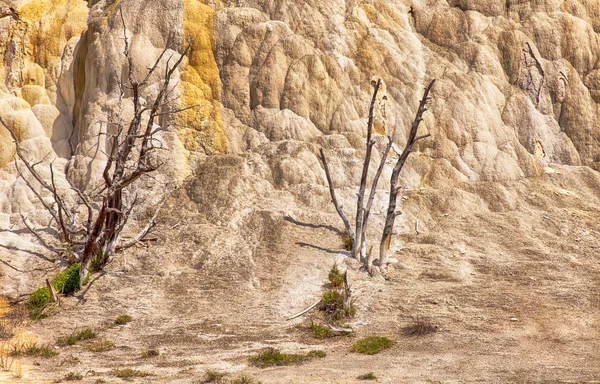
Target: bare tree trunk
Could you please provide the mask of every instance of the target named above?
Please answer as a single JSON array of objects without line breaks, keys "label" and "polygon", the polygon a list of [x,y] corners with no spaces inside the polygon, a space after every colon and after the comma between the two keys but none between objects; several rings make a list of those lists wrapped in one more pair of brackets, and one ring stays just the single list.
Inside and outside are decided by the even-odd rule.
[{"label": "bare tree trunk", "polygon": [[350,287],[348,281],[347,276],[347,272],[348,271],[344,272],[344,295],[343,308],[345,312],[349,310],[350,310],[352,302],[352,296]]},{"label": "bare tree trunk", "polygon": [[335,188],[330,173],[326,157],[323,149],[321,147],[320,152],[320,157],[324,167],[329,187],[331,198],[336,210],[343,222],[346,231],[350,237],[353,248],[355,243],[355,238],[349,221],[342,208],[339,204],[336,197]]},{"label": "bare tree trunk", "polygon": [[370,276],[373,276],[373,253],[372,255],[373,246],[371,246],[367,255],[366,264],[366,269]]},{"label": "bare tree trunk", "polygon": [[380,269],[385,270],[387,254],[390,247],[395,219],[402,212],[396,211],[397,196],[400,190],[398,183],[399,175],[405,163],[413,148],[414,143],[419,140],[431,136],[427,135],[417,137],[417,132],[424,113],[427,110],[426,105],[429,98],[428,95],[436,80],[432,80],[429,85],[425,88],[424,95],[420,102],[418,110],[415,119],[412,124],[408,139],[406,145],[395,166],[392,173],[390,187],[390,195],[385,224],[380,245],[380,252],[379,261]]},{"label": "bare tree trunk", "polygon": [[388,135],[388,143],[383,153],[382,154],[380,163],[377,171],[374,177],[366,207],[365,207],[364,211],[363,224],[361,230],[362,234],[361,239],[361,258],[366,262],[366,234],[368,227],[368,221],[371,209],[376,193],[377,189],[378,181],[382,173],[388,155],[393,143],[392,138]]},{"label": "bare tree trunk", "polygon": [[372,132],[374,113],[374,109],[378,92],[381,85],[381,79],[379,79],[375,85],[372,99],[370,107],[367,131],[366,148],[366,153],[364,161],[357,201],[355,236],[356,241],[361,243],[353,244],[352,255],[355,259],[360,259],[360,255],[363,241],[364,207],[364,196],[366,188],[368,173],[372,152],[372,148],[376,142],[372,138]]}]

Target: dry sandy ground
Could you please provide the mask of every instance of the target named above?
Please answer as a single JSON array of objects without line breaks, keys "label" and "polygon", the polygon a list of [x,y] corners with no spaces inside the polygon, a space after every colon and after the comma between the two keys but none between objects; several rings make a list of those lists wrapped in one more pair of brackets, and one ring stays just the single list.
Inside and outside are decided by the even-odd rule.
[{"label": "dry sandy ground", "polygon": [[[29,326],[25,329],[38,337],[38,343],[54,343],[56,337],[83,325],[96,329],[99,338],[114,342],[114,349],[100,353],[88,352],[89,341],[58,349],[58,357],[24,359],[22,383],[44,383],[62,379],[69,371],[83,374],[85,383],[123,381],[113,375],[114,369],[130,367],[153,374],[133,381],[141,383],[192,383],[203,378],[205,369],[221,369],[236,375],[243,371],[264,383],[356,383],[358,375],[373,371],[381,383],[600,383],[600,219],[597,196],[598,178],[583,169],[502,185],[517,201],[497,198],[493,184],[470,185],[464,188],[487,198],[487,209],[469,205],[469,201],[449,204],[456,192],[427,190],[411,192],[404,203],[408,217],[420,211],[422,234],[415,234],[408,223],[401,228],[404,247],[395,256],[399,261],[388,269],[388,280],[370,278],[343,254],[336,215],[308,209],[261,211],[246,223],[248,244],[242,244],[223,227],[207,224],[201,214],[189,209],[183,196],[173,203],[162,219],[154,246],[117,257],[104,275],[98,275],[82,294],[64,300],[61,312]],[[323,291],[329,269],[336,259],[348,270],[359,313],[351,322],[355,336],[318,341],[297,324],[308,324],[314,313],[288,322],[285,318],[314,302]],[[328,357],[300,365],[263,369],[248,367],[248,356],[269,345],[287,352],[323,349]],[[372,357],[348,352],[355,338],[368,335],[386,335],[396,342],[393,348]],[[440,327],[437,333],[419,338],[403,337],[402,328],[412,323],[417,316],[430,318]],[[134,318],[125,326],[114,325],[114,318],[124,311]],[[141,352],[150,348],[161,351],[158,357],[140,358]],[[69,357],[78,357],[79,363],[67,363]]]}]

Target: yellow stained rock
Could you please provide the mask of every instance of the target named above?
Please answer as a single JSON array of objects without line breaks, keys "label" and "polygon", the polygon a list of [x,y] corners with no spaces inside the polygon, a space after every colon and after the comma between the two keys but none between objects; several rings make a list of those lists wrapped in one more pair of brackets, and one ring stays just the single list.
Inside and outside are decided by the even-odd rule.
[{"label": "yellow stained rock", "polygon": [[214,58],[213,48],[215,25],[215,13],[212,7],[197,0],[184,0],[184,38],[193,40],[193,48],[190,53],[188,65],[181,75],[181,85],[182,95],[180,108],[185,108],[195,105],[199,106],[177,114],[177,123],[180,127],[178,135],[186,150],[195,151],[198,143],[210,152],[223,153],[227,152],[227,139],[223,129],[223,124],[219,104],[221,86],[218,67]]}]

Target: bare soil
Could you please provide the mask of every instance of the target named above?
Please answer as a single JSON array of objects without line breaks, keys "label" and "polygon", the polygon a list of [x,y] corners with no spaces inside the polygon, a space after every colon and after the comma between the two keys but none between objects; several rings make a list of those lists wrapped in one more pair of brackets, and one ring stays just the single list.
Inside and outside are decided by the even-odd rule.
[{"label": "bare soil", "polygon": [[[331,207],[319,210],[270,201],[246,216],[237,230],[211,223],[181,195],[165,211],[152,246],[115,257],[105,273],[96,275],[83,293],[64,299],[60,313],[26,326],[25,331],[36,335],[39,344],[55,343],[57,337],[85,325],[97,330],[98,337],[115,343],[113,350],[95,353],[88,350],[91,340],[55,349],[61,354],[51,358],[24,358],[22,378],[17,381],[5,373],[5,382],[48,383],[63,379],[70,372],[81,373],[84,383],[119,383],[114,370],[129,367],[151,375],[132,379],[139,383],[201,383],[206,369],[226,370],[232,378],[243,372],[264,383],[359,383],[358,376],[373,371],[379,383],[600,383],[600,228],[596,177],[590,177],[587,170],[571,170],[538,179],[464,186],[461,191],[426,189],[406,193],[402,203],[406,218],[397,226],[402,246],[384,277],[370,278],[342,248],[339,220]],[[285,319],[312,304],[324,291],[329,269],[335,261],[348,270],[358,313],[349,323],[355,329],[352,336],[321,340],[313,338],[307,328],[316,311],[290,321]],[[327,357],[298,365],[261,369],[249,366],[248,357],[269,346],[286,352],[327,351]],[[355,339],[369,335],[388,336],[396,345],[378,355],[368,356],[349,352]],[[436,333],[410,338],[401,331],[419,318],[426,318],[439,327]],[[133,321],[125,325],[113,324],[120,312],[132,315]],[[479,196],[486,206],[470,205],[467,193]],[[160,356],[141,358],[143,351],[158,349]],[[420,218],[421,234],[414,233],[414,218]],[[376,245],[378,227],[374,221],[371,239]],[[499,198],[497,191],[507,191],[509,198]],[[77,357],[79,362],[69,362],[69,357]]]}]

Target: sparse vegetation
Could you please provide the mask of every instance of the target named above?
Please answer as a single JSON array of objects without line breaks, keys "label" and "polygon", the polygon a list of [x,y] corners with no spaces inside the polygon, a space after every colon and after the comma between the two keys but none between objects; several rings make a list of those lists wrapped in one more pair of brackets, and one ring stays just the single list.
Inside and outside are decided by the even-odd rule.
[{"label": "sparse vegetation", "polygon": [[356,310],[353,303],[351,302],[348,308],[344,309],[344,299],[343,294],[336,290],[332,290],[325,292],[322,296],[322,300],[318,308],[325,313],[329,321],[337,322],[345,318],[352,317],[356,314]]},{"label": "sparse vegetation", "polygon": [[142,352],[141,355],[142,358],[148,358],[158,356],[160,355],[159,351],[155,349],[150,349]]},{"label": "sparse vegetation", "polygon": [[70,294],[79,289],[80,283],[79,270],[80,272],[80,264],[77,263],[72,265],[63,271],[53,280],[52,285],[57,293],[61,293],[66,295]]},{"label": "sparse vegetation", "polygon": [[334,263],[329,273],[328,277],[330,284],[331,288],[338,288],[343,286],[344,282],[343,274],[342,274],[338,268],[337,264]]},{"label": "sparse vegetation", "polygon": [[63,380],[68,381],[78,381],[83,379],[83,377],[81,374],[73,372],[69,372],[64,376]]},{"label": "sparse vegetation", "polygon": [[84,328],[78,331],[76,330],[71,333],[71,334],[58,337],[56,344],[60,346],[75,345],[78,341],[92,339],[96,337],[96,333],[90,328]]},{"label": "sparse vegetation", "polygon": [[343,247],[346,251],[352,251],[352,250],[353,245],[352,238],[349,233],[345,230],[344,230],[341,235],[342,239]]},{"label": "sparse vegetation", "polygon": [[116,317],[114,324],[123,325],[128,323],[132,321],[132,317],[130,315],[123,313]]},{"label": "sparse vegetation", "polygon": [[59,366],[74,365],[80,363],[80,359],[77,357],[73,356],[69,356],[69,357],[63,359],[59,364]]},{"label": "sparse vegetation", "polygon": [[312,334],[315,338],[329,338],[334,336],[332,330],[327,326],[325,326],[314,322],[312,323],[311,323],[310,327]]},{"label": "sparse vegetation", "polygon": [[323,358],[327,355],[324,351],[316,350],[312,350],[305,354],[292,354],[282,353],[274,348],[270,348],[249,359],[251,364],[262,368],[270,366],[281,366],[301,363],[314,358]]},{"label": "sparse vegetation", "polygon": [[413,337],[417,337],[426,335],[434,333],[438,331],[438,326],[433,324],[430,319],[425,318],[417,317],[413,324],[407,326],[402,329],[402,333],[406,336]]},{"label": "sparse vegetation", "polygon": [[217,370],[208,369],[205,371],[206,377],[206,378],[203,383],[221,383],[222,379],[228,374],[226,372],[222,372]]},{"label": "sparse vegetation", "polygon": [[31,294],[28,303],[28,307],[31,320],[39,320],[44,318],[43,310],[50,300],[50,294],[47,288],[43,287],[35,291]]},{"label": "sparse vegetation", "polygon": [[13,344],[10,353],[13,356],[18,357],[22,356],[50,358],[58,355],[59,353],[56,351],[49,345],[38,346],[36,343],[22,343],[20,344]]},{"label": "sparse vegetation", "polygon": [[373,355],[391,347],[394,344],[393,341],[385,337],[377,336],[370,336],[358,340],[355,342],[351,350],[352,352],[356,352],[364,354]]},{"label": "sparse vegetation", "polygon": [[245,375],[244,374],[239,377],[239,378],[234,379],[229,383],[232,384],[261,384],[261,383],[254,380],[251,376]]},{"label": "sparse vegetation", "polygon": [[149,372],[137,370],[129,368],[122,368],[124,369],[119,369],[114,372],[115,376],[122,379],[127,380],[137,377],[146,377],[151,375]]},{"label": "sparse vegetation", "polygon": [[376,380],[377,378],[372,371],[368,373],[364,374],[357,377],[358,380]]},{"label": "sparse vegetation", "polygon": [[114,347],[114,343],[110,341],[106,340],[100,340],[98,341],[93,343],[88,346],[89,351],[98,353],[99,352],[104,352],[110,350]]}]

